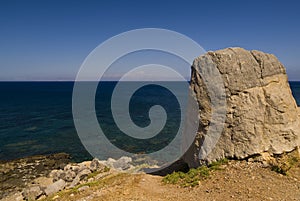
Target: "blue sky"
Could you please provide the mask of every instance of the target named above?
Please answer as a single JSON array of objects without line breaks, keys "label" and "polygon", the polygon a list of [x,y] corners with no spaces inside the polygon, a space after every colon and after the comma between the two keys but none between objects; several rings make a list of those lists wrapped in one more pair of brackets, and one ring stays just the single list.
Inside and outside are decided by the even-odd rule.
[{"label": "blue sky", "polygon": [[248,49],[256,49],[275,54],[286,67],[290,80],[300,80],[300,3],[296,1],[258,1],[254,0],[248,1],[229,0],[225,1],[177,1],[159,0],[97,1],[26,1],[0,0],[0,80],[73,80],[86,56],[96,47],[105,40],[117,34],[134,29],[151,27],[169,29],[182,33],[196,41],[207,50],[215,50],[227,47],[239,46]]}]

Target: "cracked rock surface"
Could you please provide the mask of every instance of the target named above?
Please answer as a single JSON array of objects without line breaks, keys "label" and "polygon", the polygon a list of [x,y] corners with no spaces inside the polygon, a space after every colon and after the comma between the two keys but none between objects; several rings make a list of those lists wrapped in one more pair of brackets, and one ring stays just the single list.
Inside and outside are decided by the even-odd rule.
[{"label": "cracked rock surface", "polygon": [[[200,162],[198,158],[203,143],[207,137],[207,132],[212,123],[217,124],[223,124],[212,119],[212,107],[210,93],[216,93],[209,91],[205,83],[205,78],[200,75],[203,70],[203,65],[206,65],[208,60],[212,61],[221,75],[225,91],[226,101],[226,115],[220,137],[211,152],[207,153],[204,162],[209,162],[224,158],[244,159],[259,154],[266,152],[273,154],[278,154],[291,151],[300,145],[300,125],[298,108],[292,95],[285,69],[274,55],[261,52],[256,50],[250,51],[240,48],[228,48],[226,49],[208,53],[197,58],[194,62],[192,67],[191,88],[194,92],[199,105],[199,117],[200,121],[197,136],[194,144],[184,156],[184,160],[192,167],[198,166]],[[212,76],[209,81],[218,86],[218,85]]]}]

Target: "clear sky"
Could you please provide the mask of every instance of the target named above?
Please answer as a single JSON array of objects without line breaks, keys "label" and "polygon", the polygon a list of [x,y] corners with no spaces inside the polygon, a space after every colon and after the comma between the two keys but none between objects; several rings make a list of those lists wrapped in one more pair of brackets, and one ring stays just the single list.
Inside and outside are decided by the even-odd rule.
[{"label": "clear sky", "polygon": [[290,80],[300,80],[300,1],[286,1],[258,0],[244,1],[240,0],[188,1],[149,0],[97,1],[63,1],[55,0],[49,1],[45,0],[29,1],[0,0],[0,80],[73,80],[84,59],[94,48],[107,39],[119,33],[133,29],[150,27],[170,29],[186,35],[194,40],[207,50],[215,50],[227,47],[239,46],[248,49],[256,49],[275,54],[286,67]]}]

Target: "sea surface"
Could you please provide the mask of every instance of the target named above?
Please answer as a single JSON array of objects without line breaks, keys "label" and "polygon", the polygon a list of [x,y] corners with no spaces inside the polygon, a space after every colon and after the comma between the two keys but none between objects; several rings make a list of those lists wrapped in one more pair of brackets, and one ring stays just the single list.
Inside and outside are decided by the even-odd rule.
[{"label": "sea surface", "polygon": [[[91,155],[86,150],[82,144],[77,134],[74,124],[72,112],[72,100],[73,82],[0,82],[0,160],[8,160],[41,154],[48,154],[62,152],[70,153],[74,161],[79,161],[91,159]],[[135,94],[132,108],[132,112],[137,118],[133,117],[137,125],[142,126],[148,126],[149,120],[147,111],[154,102],[161,101],[166,107],[170,107],[170,114],[168,114],[168,123],[170,126],[165,129],[167,136],[175,132],[171,129],[176,127],[181,118],[178,114],[178,104],[171,95],[166,90],[157,88],[157,86],[153,86],[147,89],[147,93],[141,91]],[[117,128],[113,123],[109,109],[110,97],[116,83],[114,82],[104,82],[99,84],[98,89],[102,89],[108,97],[103,99],[103,95],[96,95],[95,102],[95,106],[98,119],[100,123],[102,122],[103,129],[111,133],[110,138],[118,138]],[[298,105],[300,105],[300,82],[290,82],[291,89]],[[168,143],[169,138],[158,143],[156,142],[158,147]],[[138,148],[132,146],[131,149],[138,152]],[[135,146],[142,147],[149,147],[147,144]],[[122,148],[129,149],[127,146]],[[133,141],[131,145],[135,145]],[[157,99],[158,96],[161,100]]]}]

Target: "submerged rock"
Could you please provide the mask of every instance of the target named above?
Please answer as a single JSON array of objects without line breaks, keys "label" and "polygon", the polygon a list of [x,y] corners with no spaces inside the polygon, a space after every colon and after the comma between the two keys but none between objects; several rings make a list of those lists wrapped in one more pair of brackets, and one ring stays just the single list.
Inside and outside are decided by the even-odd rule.
[{"label": "submerged rock", "polygon": [[[251,156],[266,152],[273,154],[278,154],[291,151],[300,145],[300,125],[298,108],[292,95],[285,69],[274,55],[265,53],[258,51],[248,51],[241,48],[228,48],[226,49],[208,53],[195,59],[192,67],[191,88],[195,93],[199,106],[199,127],[195,141],[183,158],[186,163],[191,167],[197,167],[201,162],[210,162],[224,158],[229,158],[244,159]],[[212,111],[210,92],[205,84],[205,78],[201,77],[201,73],[208,60],[212,61],[219,72],[223,81],[226,99],[225,120],[220,137],[212,150],[203,148],[203,144],[207,138],[213,139],[214,136],[208,136],[209,127],[213,124],[223,124],[215,119],[211,119]],[[212,82],[216,80],[212,79],[207,81]],[[217,132],[212,134],[217,136]]]}]

